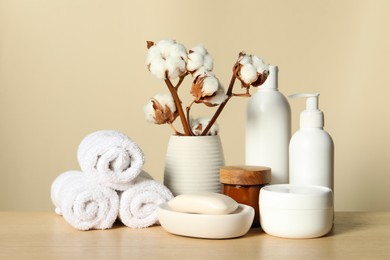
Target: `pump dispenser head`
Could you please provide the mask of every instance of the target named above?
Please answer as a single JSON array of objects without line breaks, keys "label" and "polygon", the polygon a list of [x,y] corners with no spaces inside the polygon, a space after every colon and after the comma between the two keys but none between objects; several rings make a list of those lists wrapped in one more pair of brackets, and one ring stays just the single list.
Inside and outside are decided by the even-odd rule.
[{"label": "pump dispenser head", "polygon": [[318,93],[299,93],[291,95],[290,94],[289,98],[306,98],[306,109],[300,113],[300,127],[303,128],[323,128],[324,124],[324,116],[323,112],[318,109],[318,98],[320,94]]}]

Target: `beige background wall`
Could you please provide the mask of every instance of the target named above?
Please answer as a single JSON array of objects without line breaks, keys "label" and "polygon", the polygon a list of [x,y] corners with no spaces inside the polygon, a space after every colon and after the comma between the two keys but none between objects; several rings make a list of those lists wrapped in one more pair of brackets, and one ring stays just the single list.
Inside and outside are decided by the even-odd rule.
[{"label": "beige background wall", "polygon": [[[298,92],[321,92],[320,105],[326,116],[326,128],[333,137],[336,145],[335,168],[336,210],[343,211],[390,210],[390,111],[389,107],[390,85],[389,63],[390,59],[390,1],[312,1],[193,1],[171,0],[160,1],[46,0],[0,0],[0,210],[52,210],[49,194],[51,182],[61,172],[79,167],[76,158],[77,145],[85,135],[100,129],[116,129],[127,134],[140,145],[146,155],[145,168],[158,180],[162,180],[165,149],[171,130],[166,126],[149,125],[145,122],[142,107],[156,93],[166,91],[163,84],[148,72],[145,65],[146,48],[145,41],[173,38],[190,48],[200,42],[204,43],[215,60],[215,73],[226,86],[230,78],[231,67],[241,50],[264,57],[268,62],[280,66],[280,90],[287,95]],[[244,129],[247,100],[236,98],[230,101],[219,121],[227,164],[242,164],[244,160]],[[290,103],[292,108],[293,132],[297,130],[297,123],[305,102],[295,100]]]}]

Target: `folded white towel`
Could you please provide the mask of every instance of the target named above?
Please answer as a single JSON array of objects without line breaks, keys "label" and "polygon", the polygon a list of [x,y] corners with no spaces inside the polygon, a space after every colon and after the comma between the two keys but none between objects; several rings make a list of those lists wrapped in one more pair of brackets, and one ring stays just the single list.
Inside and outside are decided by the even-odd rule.
[{"label": "folded white towel", "polygon": [[157,206],[162,203],[166,202],[173,198],[173,196],[169,189],[162,184],[152,179],[145,177],[146,173],[139,176],[133,181],[133,185],[125,191],[120,194],[119,219],[127,226],[133,228],[144,228],[158,223],[158,220],[156,212]]},{"label": "folded white towel", "polygon": [[144,156],[142,151],[139,146],[124,134],[120,132],[112,130],[101,130],[90,134],[82,140],[78,148],[77,157],[81,168],[84,173],[92,176],[101,184],[114,189],[122,191],[127,189],[129,186],[129,182],[138,176],[141,171],[144,164]]},{"label": "folded white towel", "polygon": [[63,215],[64,219],[73,227],[80,230],[99,229],[104,229],[111,228],[116,219],[117,219],[119,207],[119,198],[117,192],[111,189],[98,184],[92,179],[79,171],[69,171],[59,175],[53,182],[51,188],[51,199],[56,208],[55,212],[60,215]]}]

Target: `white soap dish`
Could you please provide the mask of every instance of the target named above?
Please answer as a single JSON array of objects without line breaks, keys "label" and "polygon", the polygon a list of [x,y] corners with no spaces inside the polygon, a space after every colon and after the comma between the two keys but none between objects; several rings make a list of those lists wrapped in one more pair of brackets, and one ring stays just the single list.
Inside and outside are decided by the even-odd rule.
[{"label": "white soap dish", "polygon": [[224,239],[238,237],[245,235],[249,230],[253,221],[254,215],[254,209],[251,207],[243,204],[239,204],[238,208],[233,212],[229,214],[212,215],[185,213],[174,211],[169,207],[168,203],[163,203],[157,207],[157,214],[160,224],[167,232],[178,235],[192,237],[214,239]]}]

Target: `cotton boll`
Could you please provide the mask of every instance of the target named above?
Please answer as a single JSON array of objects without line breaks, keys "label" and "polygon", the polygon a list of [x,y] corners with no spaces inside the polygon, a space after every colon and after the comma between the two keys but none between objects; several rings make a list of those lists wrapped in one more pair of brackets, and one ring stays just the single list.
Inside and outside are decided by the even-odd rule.
[{"label": "cotton boll", "polygon": [[202,55],[200,53],[196,52],[193,52],[188,55],[187,66],[187,70],[190,71],[195,71],[199,69],[203,64],[204,60]]},{"label": "cotton boll", "polygon": [[214,94],[218,89],[220,84],[218,79],[214,76],[206,76],[203,82],[202,91],[203,89],[204,96],[210,96]]},{"label": "cotton boll", "polygon": [[190,52],[193,51],[191,52],[196,52],[203,56],[205,56],[207,54],[207,50],[205,48],[203,44],[198,44],[198,45],[192,48]]},{"label": "cotton boll", "polygon": [[202,66],[203,67],[201,67],[194,72],[192,73],[193,77],[196,77],[202,74],[206,74],[210,73],[210,71],[206,69],[206,68]]},{"label": "cotton boll", "polygon": [[166,66],[168,73],[169,78],[171,79],[175,79],[180,76],[185,72],[186,68],[186,63],[179,57],[169,57],[166,61]]},{"label": "cotton boll", "polygon": [[211,73],[205,73],[199,75],[194,79],[190,92],[195,98],[195,102],[198,103],[203,103],[204,99],[204,98],[208,97],[213,96],[218,89],[220,84],[218,79]]},{"label": "cotton boll", "polygon": [[[210,121],[210,119],[201,117],[201,118],[196,119],[191,121],[191,129],[194,134],[199,136],[207,126]],[[207,134],[208,135],[217,135],[219,131],[219,127],[218,127],[217,123],[214,123]]]},{"label": "cotton boll", "polygon": [[217,135],[219,132],[219,127],[217,123],[214,123],[213,125],[208,132],[207,136],[208,135]]},{"label": "cotton boll", "polygon": [[147,104],[144,107],[144,111],[147,122],[158,124],[172,123],[177,116],[176,109],[172,96],[169,94],[158,94]]},{"label": "cotton boll", "polygon": [[264,62],[264,60],[259,57],[255,56],[252,57],[252,62],[253,64],[256,68],[258,73],[264,73],[265,71],[269,71],[269,65]]},{"label": "cotton boll", "polygon": [[187,51],[184,45],[177,43],[175,43],[169,47],[169,54],[167,54],[171,57],[179,57],[186,61],[187,59]]},{"label": "cotton boll", "polygon": [[[188,57],[190,63],[189,67],[188,65],[188,70],[192,72],[194,72],[202,67],[204,68],[200,71],[198,73],[197,71],[195,76],[199,75],[202,71],[211,71],[213,68],[213,60],[212,58],[202,44],[198,44],[198,45],[191,49],[189,54]],[[199,58],[202,57],[202,60]]]},{"label": "cotton boll", "polygon": [[227,96],[225,93],[225,92],[224,88],[220,85],[218,89],[214,95],[210,97],[205,98],[203,101],[206,105],[210,106],[214,106],[222,104],[227,98]]},{"label": "cotton boll", "polygon": [[155,58],[150,61],[149,69],[151,73],[160,79],[164,79],[166,78],[166,74],[167,68],[165,60],[161,58]]},{"label": "cotton boll", "polygon": [[175,41],[170,39],[166,39],[164,40],[160,40],[156,45],[160,52],[163,58],[167,58],[169,55],[170,50],[171,46],[175,44]]},{"label": "cotton boll", "polygon": [[156,45],[151,46],[149,49],[148,49],[146,62],[148,66],[150,64],[153,59],[157,59],[161,58],[161,53],[159,49],[158,49]]},{"label": "cotton boll", "polygon": [[205,67],[205,69],[210,71],[213,70],[213,57],[212,59],[211,55],[207,54],[204,56],[204,60],[203,67]]},{"label": "cotton boll", "polygon": [[197,129],[196,129],[199,125],[198,119],[190,118],[190,126],[191,130],[195,135],[199,135],[199,131],[201,130]]},{"label": "cotton boll", "polygon": [[155,111],[153,107],[153,104],[154,103],[150,102],[146,104],[143,109],[144,111],[145,117],[147,122],[150,123],[156,123],[155,118]]},{"label": "cotton boll", "polygon": [[242,67],[240,71],[240,76],[241,80],[247,84],[249,84],[253,82],[257,79],[257,71],[255,67],[251,64],[248,63],[243,66]]},{"label": "cotton boll", "polygon": [[159,93],[161,94],[156,94],[153,98],[159,102],[163,107],[168,106],[171,111],[174,112],[176,111],[176,108],[173,97],[169,94],[165,93]]},{"label": "cotton boll", "polygon": [[199,118],[197,119],[195,119],[191,120],[191,129],[194,134],[198,136],[201,135],[202,132],[205,126],[203,126],[203,124],[199,122]]},{"label": "cotton boll", "polygon": [[240,58],[239,63],[243,65],[250,64],[252,63],[252,59],[250,55],[244,55]]}]

